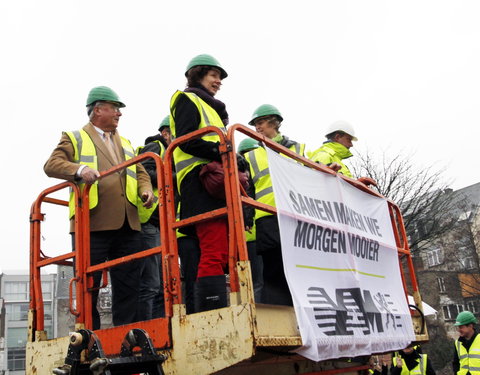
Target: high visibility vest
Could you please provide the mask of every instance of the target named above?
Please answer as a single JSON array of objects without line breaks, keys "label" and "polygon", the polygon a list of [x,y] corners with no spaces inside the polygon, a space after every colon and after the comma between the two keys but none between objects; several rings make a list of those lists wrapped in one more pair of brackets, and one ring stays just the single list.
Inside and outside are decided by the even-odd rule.
[{"label": "high visibility vest", "polygon": [[[66,132],[72,143],[74,150],[74,162],[87,166],[93,169],[98,170],[97,152],[94,144],[87,132],[83,130]],[[136,165],[130,165],[126,170],[126,193],[128,201],[136,206],[138,193],[137,190]],[[90,210],[97,206],[98,202],[98,180],[92,185],[89,192],[89,208]],[[120,137],[125,159],[126,161],[134,157],[134,150],[129,141],[122,137]],[[75,215],[75,201],[73,191],[70,192],[69,209],[70,219]],[[85,187],[85,183],[80,183],[79,185],[81,193]]]},{"label": "high visibility vest", "polygon": [[[200,123],[198,127],[200,129],[209,126],[215,126],[225,132],[225,127],[220,117],[216,111],[196,94],[187,92],[178,91],[171,97],[170,107],[172,115],[171,120],[170,127],[173,137],[176,137],[176,126],[175,122],[176,104],[181,95],[186,95],[196,106],[200,115]],[[177,182],[177,186],[180,187],[184,177],[198,165],[209,163],[211,160],[197,157],[182,151],[180,147],[177,147],[173,152]],[[212,142],[219,142],[220,140],[219,136],[215,133],[210,133],[201,137],[202,140]]]},{"label": "high visibility vest", "polygon": [[468,371],[472,375],[480,375],[480,335],[477,335],[474,340],[467,353],[466,349],[459,340],[455,340],[455,345],[457,352],[459,360],[460,368],[456,375],[466,375]]},{"label": "high visibility vest", "polygon": [[246,242],[256,241],[256,226],[254,223],[252,227],[250,230],[250,233],[249,231],[245,231]]},{"label": "high visibility vest", "polygon": [[[159,201],[158,198],[158,187],[154,187],[153,190],[154,198],[154,202],[150,208],[143,207],[143,202],[139,196],[137,196],[137,205],[140,223],[143,224],[147,223],[155,210],[158,206]],[[160,150],[160,157],[163,159],[165,151],[164,145],[158,140],[154,140],[153,142],[158,143]],[[136,150],[136,155],[139,155],[144,146],[139,146]]]},{"label": "high visibility vest", "polygon": [[352,155],[348,148],[338,143],[334,142],[327,142],[318,149],[314,151],[309,153],[309,157],[312,161],[323,164],[328,165],[335,162],[341,166],[341,169],[337,172],[351,178],[354,178],[348,167],[344,164],[342,160],[351,157]]},{"label": "high visibility vest", "polygon": [[[258,147],[244,155],[250,166],[251,177],[255,187],[255,199],[256,201],[276,207],[273,191],[272,183],[269,171],[268,164],[267,154],[264,147]],[[289,149],[303,156],[305,145],[297,143],[289,147]],[[271,214],[261,210],[255,209],[255,220]]]},{"label": "high visibility vest", "polygon": [[[410,371],[406,365],[405,361],[402,357],[402,370],[400,375],[424,375],[426,374],[427,362],[427,355],[425,354],[420,354],[420,358],[417,361],[417,366],[416,366],[411,370]],[[396,365],[396,360],[397,356],[396,355],[393,359],[393,365]]]}]

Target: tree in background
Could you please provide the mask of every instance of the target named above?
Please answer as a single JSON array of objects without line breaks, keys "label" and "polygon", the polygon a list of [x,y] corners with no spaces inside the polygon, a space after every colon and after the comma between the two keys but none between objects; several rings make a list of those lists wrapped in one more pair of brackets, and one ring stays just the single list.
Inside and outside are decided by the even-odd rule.
[{"label": "tree in background", "polygon": [[429,246],[430,242],[436,238],[439,234],[444,232],[453,225],[447,213],[453,204],[448,198],[452,191],[444,181],[443,175],[444,169],[431,166],[424,167],[415,162],[414,154],[398,154],[391,156],[384,152],[379,157],[368,150],[352,159],[351,165],[355,176],[368,176],[377,182],[377,189],[379,193],[396,203],[401,208],[406,229],[409,236],[409,244],[413,253]]},{"label": "tree in background", "polygon": [[423,347],[429,354],[437,374],[451,374],[450,364],[452,356],[454,329],[450,327],[457,313],[463,309],[480,312],[480,277],[478,255],[480,248],[480,208],[480,183],[454,192],[449,188],[443,177],[444,169],[433,166],[420,166],[413,154],[404,155],[398,154],[391,156],[384,152],[379,156],[367,151],[353,158],[351,165],[355,176],[367,176],[377,181],[377,191],[397,204],[401,209],[417,271],[417,276],[423,298],[440,313],[427,319],[430,342]]}]

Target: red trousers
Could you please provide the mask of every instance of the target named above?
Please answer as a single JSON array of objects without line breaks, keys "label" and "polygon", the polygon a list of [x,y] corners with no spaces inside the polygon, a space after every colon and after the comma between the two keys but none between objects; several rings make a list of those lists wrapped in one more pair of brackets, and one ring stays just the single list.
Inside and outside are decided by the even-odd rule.
[{"label": "red trousers", "polygon": [[228,224],[226,218],[216,218],[218,219],[209,220],[195,225],[195,229],[199,240],[200,254],[200,259],[198,269],[197,278],[208,276],[224,275],[228,262]]}]

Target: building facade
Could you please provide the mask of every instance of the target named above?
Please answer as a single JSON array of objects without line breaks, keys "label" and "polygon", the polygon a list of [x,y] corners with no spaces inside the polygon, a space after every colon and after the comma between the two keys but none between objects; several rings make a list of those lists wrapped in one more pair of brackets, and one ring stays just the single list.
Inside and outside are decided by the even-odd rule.
[{"label": "building facade", "polygon": [[[30,297],[29,286],[29,276],[28,272],[7,272],[0,275],[0,299],[3,303],[0,325],[0,332],[3,336],[0,340],[0,373],[12,375],[25,374],[25,349],[27,341],[28,314]],[[42,274],[42,291],[44,302],[45,328],[48,338],[56,337],[56,298],[55,294],[56,274]]]},{"label": "building facade", "polygon": [[[480,183],[455,191],[446,191],[443,199],[448,200],[448,210],[444,216],[446,223],[441,232],[426,243],[421,243],[421,249],[412,248],[412,252],[422,299],[437,310],[437,315],[426,319],[431,343],[425,347],[430,348],[429,355],[434,358],[437,365],[436,370],[445,369],[443,373],[451,373],[450,363],[452,358],[453,348],[453,342],[458,336],[454,322],[459,312],[466,310],[470,311],[480,318],[480,265],[479,261],[480,249]],[[428,217],[422,217],[409,232],[410,236],[421,236],[428,228]]]}]

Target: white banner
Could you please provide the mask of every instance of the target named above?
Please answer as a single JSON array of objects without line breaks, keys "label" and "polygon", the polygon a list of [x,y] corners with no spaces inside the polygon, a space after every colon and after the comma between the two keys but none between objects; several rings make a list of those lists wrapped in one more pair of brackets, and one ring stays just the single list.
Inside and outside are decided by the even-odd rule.
[{"label": "white banner", "polygon": [[334,358],[357,356],[402,349],[415,339],[411,317],[401,279],[397,251],[386,200],[364,193],[339,178],[303,166],[274,152],[267,148],[280,229],[285,274],[292,294],[297,318],[304,346],[298,350],[299,354],[316,361]]}]

